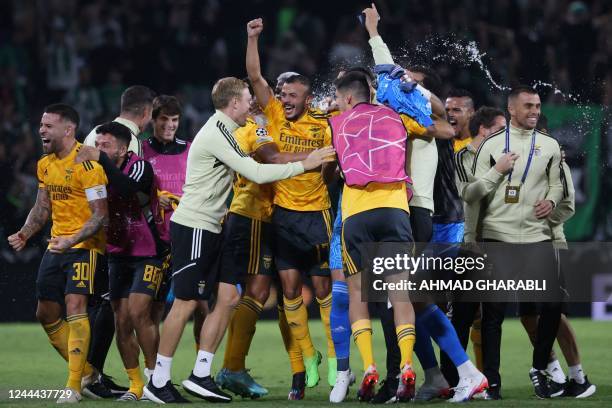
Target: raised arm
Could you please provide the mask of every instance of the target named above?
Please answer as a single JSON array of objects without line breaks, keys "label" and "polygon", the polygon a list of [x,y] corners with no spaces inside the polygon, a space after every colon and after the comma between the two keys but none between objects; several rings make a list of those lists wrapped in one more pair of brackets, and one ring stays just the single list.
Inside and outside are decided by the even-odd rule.
[{"label": "raised arm", "polygon": [[387,46],[383,41],[379,34],[377,28],[380,17],[373,2],[372,7],[364,9],[363,13],[365,16],[365,26],[370,38],[369,43],[372,49],[373,57],[376,65],[387,64],[394,64],[393,58]]},{"label": "raised arm", "polygon": [[246,67],[247,73],[257,100],[262,109],[266,107],[272,95],[269,87],[262,75],[258,47],[258,42],[259,36],[263,30],[263,22],[261,18],[250,20],[247,24],[247,33],[248,37],[246,55]]},{"label": "raised arm", "polygon": [[39,186],[36,201],[29,213],[25,223],[18,232],[8,237],[8,242],[14,250],[19,251],[24,248],[29,238],[30,238],[42,229],[49,220],[51,213],[51,205],[47,188]]}]

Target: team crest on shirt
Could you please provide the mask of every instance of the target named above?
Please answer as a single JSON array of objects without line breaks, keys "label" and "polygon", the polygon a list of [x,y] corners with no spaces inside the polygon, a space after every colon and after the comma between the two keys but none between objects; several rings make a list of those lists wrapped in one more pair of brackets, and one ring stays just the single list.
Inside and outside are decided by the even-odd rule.
[{"label": "team crest on shirt", "polygon": [[66,171],[65,180],[66,182],[70,182],[72,177],[73,171],[73,169],[72,168],[68,168],[64,171]]},{"label": "team crest on shirt", "polygon": [[206,283],[205,281],[200,281],[198,284],[198,293],[199,295],[203,295],[205,289]]},{"label": "team crest on shirt", "polygon": [[542,150],[541,146],[537,145],[535,145],[534,150],[534,156],[539,157],[542,155]]},{"label": "team crest on shirt", "polygon": [[263,258],[263,265],[265,269],[270,269],[272,265],[272,256],[266,255],[264,255]]}]

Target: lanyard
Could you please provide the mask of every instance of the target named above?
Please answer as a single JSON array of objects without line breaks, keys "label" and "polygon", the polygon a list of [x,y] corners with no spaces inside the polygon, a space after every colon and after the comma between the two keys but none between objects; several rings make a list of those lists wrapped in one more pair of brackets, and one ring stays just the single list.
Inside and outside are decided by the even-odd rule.
[{"label": "lanyard", "polygon": [[[527,177],[528,172],[531,164],[532,158],[534,154],[535,148],[536,130],[534,129],[532,134],[530,150],[525,169],[523,174],[521,178],[521,185],[523,185]],[[510,127],[509,124],[506,128],[505,137],[505,151],[506,153],[510,152]],[[513,170],[508,173],[508,182],[511,182]]]}]

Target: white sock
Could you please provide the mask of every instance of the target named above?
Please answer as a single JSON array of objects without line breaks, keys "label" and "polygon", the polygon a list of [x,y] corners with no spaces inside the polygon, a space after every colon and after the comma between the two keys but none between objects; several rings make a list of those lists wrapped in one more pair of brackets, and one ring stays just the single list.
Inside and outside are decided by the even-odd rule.
[{"label": "white sock", "polygon": [[570,379],[574,379],[578,384],[583,384],[585,381],[585,377],[582,368],[581,364],[577,364],[579,365],[571,366],[569,368],[569,377]]},{"label": "white sock", "polygon": [[203,377],[210,376],[212,363],[214,356],[214,354],[203,350],[199,350],[193,372],[194,376],[202,378]]},{"label": "white sock", "polygon": [[157,353],[156,366],[153,372],[152,381],[154,386],[158,388],[162,387],[171,379],[171,375],[172,357],[167,357]]},{"label": "white sock", "polygon": [[471,360],[467,360],[467,361],[457,367],[458,375],[460,378],[467,377],[471,377],[476,376],[480,373],[473,363],[472,364]]},{"label": "white sock", "polygon": [[424,372],[425,376],[425,383],[436,384],[436,385],[443,384],[446,382],[441,372],[439,367],[437,365],[433,367],[425,370]]},{"label": "white sock", "polygon": [[547,372],[552,376],[553,380],[557,383],[561,383],[561,384],[565,383],[565,375],[561,366],[558,360],[556,358],[555,360],[549,363],[547,367]]}]

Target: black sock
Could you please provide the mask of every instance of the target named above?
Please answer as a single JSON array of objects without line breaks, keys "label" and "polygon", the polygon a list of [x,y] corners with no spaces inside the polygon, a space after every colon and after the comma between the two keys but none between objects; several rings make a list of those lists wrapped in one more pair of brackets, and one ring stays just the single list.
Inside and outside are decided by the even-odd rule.
[{"label": "black sock", "polygon": [[91,343],[89,351],[88,362],[99,371],[102,373],[107,355],[112,343],[115,331],[114,316],[111,305],[109,300],[103,300],[98,307],[97,314],[94,322],[91,327]]},{"label": "black sock", "polygon": [[400,372],[401,355],[396,334],[393,309],[388,307],[387,303],[382,302],[377,304],[379,316],[380,316],[386,347],[386,354],[387,378],[394,378],[398,376]]}]

